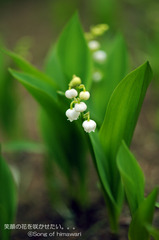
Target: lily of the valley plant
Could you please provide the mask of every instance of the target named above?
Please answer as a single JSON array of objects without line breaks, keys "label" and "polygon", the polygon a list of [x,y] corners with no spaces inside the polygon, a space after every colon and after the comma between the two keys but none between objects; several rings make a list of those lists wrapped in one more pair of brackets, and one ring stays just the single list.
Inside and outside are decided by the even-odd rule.
[{"label": "lily of the valley plant", "polygon": [[[130,240],[148,240],[149,234],[146,233],[151,229],[153,207],[156,196],[156,189],[150,196],[144,199],[143,194],[143,187],[138,188],[137,201],[132,197],[134,186],[141,183],[142,179],[133,179],[129,178],[123,168],[123,159],[126,161],[128,170],[131,165],[132,156],[128,153],[134,131],[142,105],[146,92],[152,77],[150,65],[147,61],[142,65],[127,75],[127,53],[124,41],[121,35],[117,35],[113,40],[108,38],[107,40],[111,49],[108,49],[106,44],[102,44],[95,39],[108,29],[107,25],[100,25],[93,27],[89,33],[85,34],[84,33],[76,13],[66,26],[57,42],[51,49],[45,62],[44,73],[34,67],[24,59],[12,52],[4,50],[9,55],[21,70],[19,71],[11,69],[9,70],[13,77],[23,84],[24,86],[41,106],[41,126],[42,132],[50,157],[47,164],[49,170],[48,174],[49,178],[48,185],[53,192],[52,196],[52,200],[56,208],[60,210],[59,204],[63,202],[63,197],[55,199],[59,190],[53,184],[56,180],[56,176],[53,170],[50,174],[50,169],[54,169],[54,163],[58,166],[63,173],[67,180],[69,197],[75,200],[82,205],[87,201],[87,189],[86,185],[87,173],[87,154],[89,147],[94,161],[94,165],[98,174],[107,209],[111,231],[116,234],[119,232],[119,219],[124,201],[124,192],[126,192],[127,197],[132,213],[132,222],[129,237]],[[89,112],[85,112],[88,108],[91,113],[91,118]],[[130,234],[135,230],[135,235]],[[121,147],[123,140],[125,145]]]},{"label": "lily of the valley plant", "polygon": [[[69,84],[69,89],[65,92],[65,96],[70,99],[74,99],[73,100],[70,105],[70,107],[66,112],[66,116],[67,116],[69,121],[71,122],[78,119],[81,113],[82,115],[82,117],[88,119],[84,121],[82,125],[85,131],[89,133],[92,131],[94,132],[96,128],[96,122],[90,119],[90,112],[84,113],[87,109],[87,106],[84,101],[88,100],[90,97],[90,93],[88,92],[83,84],[81,84],[81,79],[78,77],[74,75],[73,78]],[[81,89],[83,90],[78,94],[77,90],[78,90],[82,90]],[[77,88],[78,89],[76,90],[75,88]],[[73,106],[74,104],[74,108]]]}]

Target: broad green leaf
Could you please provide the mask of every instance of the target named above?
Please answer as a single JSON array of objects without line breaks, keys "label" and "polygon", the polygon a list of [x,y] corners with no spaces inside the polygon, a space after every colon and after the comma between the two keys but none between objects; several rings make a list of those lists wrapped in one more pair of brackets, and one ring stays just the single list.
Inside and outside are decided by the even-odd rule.
[{"label": "broad green leaf", "polygon": [[72,171],[76,172],[81,181],[85,181],[85,159],[82,154],[85,150],[86,146],[86,143],[82,134],[81,133],[82,131],[78,129],[76,125],[72,123],[72,124],[68,121],[65,115],[65,106],[62,107],[59,102],[54,100],[54,95],[48,85],[41,82],[33,76],[25,73],[21,73],[10,69],[12,76],[19,80],[43,108],[45,113],[43,115],[45,119],[44,121],[43,134],[44,138],[46,141],[57,164],[67,177],[67,179],[71,182],[74,177]]},{"label": "broad green leaf", "polygon": [[119,179],[117,176],[118,172],[116,164],[116,155],[119,147],[123,138],[124,142],[125,141],[128,146],[130,145],[134,130],[141,108],[145,95],[146,91],[151,79],[152,75],[151,69],[149,63],[147,62],[142,65],[132,72],[125,77],[118,85],[111,96],[107,109],[104,120],[99,133],[100,139],[106,155],[109,160],[110,166],[109,170],[112,175],[112,187],[114,194],[114,198],[117,191]]},{"label": "broad green leaf", "polygon": [[[121,35],[117,35],[115,39],[111,44],[110,46],[111,50],[107,52],[108,57],[107,58],[106,62],[102,65],[101,64],[100,68],[103,74],[103,78],[101,82],[95,83],[94,82],[91,91],[91,93],[92,99],[96,99],[93,102],[93,106],[95,118],[97,118],[98,123],[101,125],[104,119],[104,117],[109,100],[112,93],[116,87],[126,74],[127,72],[127,67],[128,63],[127,59],[128,59],[126,47],[125,43],[122,36]],[[104,46],[105,48],[106,50],[106,46]],[[105,97],[100,97],[103,96]]]},{"label": "broad green leaf", "polygon": [[[42,134],[45,142],[46,142],[50,156],[57,159],[54,159],[63,172],[67,168],[67,177],[73,189],[75,187],[77,197],[80,193],[85,191],[85,185],[87,168],[86,163],[85,155],[87,147],[87,144],[83,130],[78,122],[74,122],[70,123],[67,119],[64,110],[60,118],[54,121],[50,115],[46,115],[43,110],[41,113],[41,120]],[[76,181],[78,178],[80,181]],[[83,202],[85,197],[83,196]]]},{"label": "broad green leaf", "polygon": [[135,211],[136,211],[140,204],[144,199],[144,176],[142,171],[138,163],[135,158],[126,145],[123,141],[119,149],[117,156],[117,164],[123,183],[126,194],[128,201],[131,213],[133,215]]},{"label": "broad green leaf", "polygon": [[146,92],[148,86],[152,78],[152,74],[150,66],[148,62],[145,63],[126,76],[118,85],[114,91],[110,99],[106,113],[104,121],[100,130],[100,138],[103,146],[106,152],[111,152],[114,158],[115,157],[119,146],[122,139],[124,139],[126,143],[129,147],[131,141],[134,130],[141,108]]},{"label": "broad green leaf", "polygon": [[91,63],[90,52],[87,45],[82,28],[81,27],[79,19],[77,14],[75,14],[66,26],[59,39],[57,43],[57,55],[59,58],[61,66],[67,80],[67,84],[69,83],[72,78],[74,74],[78,76],[82,79],[82,83],[86,85],[87,88],[89,88],[91,84]]},{"label": "broad green leaf", "polygon": [[30,86],[29,85],[34,87],[34,88],[38,89],[43,92],[46,93],[47,93],[47,95],[54,99],[55,97],[56,99],[56,94],[55,90],[51,88],[49,84],[46,82],[40,81],[39,78],[34,75],[28,74],[29,73],[24,73],[12,70],[11,68],[10,70],[9,70],[13,77],[19,80],[22,84],[26,86],[26,85]]},{"label": "broad green leaf", "polygon": [[116,204],[115,203],[113,196],[111,192],[110,184],[111,180],[111,178],[110,174],[108,170],[108,160],[107,160],[104,152],[101,145],[98,135],[97,131],[89,134],[93,150],[93,152],[95,156],[94,161],[95,161],[95,165],[99,176],[104,187],[105,188],[108,195],[112,202],[112,203]]},{"label": "broad green leaf", "polygon": [[53,79],[41,72],[22,57],[15,53],[11,51],[4,49],[2,49],[3,52],[12,58],[12,59],[19,68],[23,71],[28,74],[30,74],[39,79],[39,81],[46,83],[50,85],[50,89],[51,88],[55,89],[58,88],[57,82],[56,84]]},{"label": "broad green leaf", "polygon": [[155,204],[158,192],[158,188],[155,188],[144,201],[140,203],[140,205],[133,216],[132,221],[129,228],[129,240],[148,240],[150,239],[150,235],[145,226],[147,225],[151,225],[152,223],[153,216],[154,214]]},{"label": "broad green leaf", "polygon": [[[68,124],[66,120],[66,127],[65,131],[61,132],[61,126],[63,126],[63,118],[64,114],[61,110],[58,104],[54,99],[52,93],[52,91],[47,85],[45,86],[35,78],[31,75],[23,73],[18,72],[13,70],[9,70],[13,77],[14,77],[24,85],[25,87],[30,93],[37,101],[42,107],[49,117],[52,122],[52,124],[54,140],[53,144],[57,144],[56,145],[53,149],[54,152],[56,157],[56,160],[59,165],[63,170],[68,177],[70,176],[69,167],[67,163],[67,160],[59,144],[60,140],[60,138],[62,143],[62,139],[66,139],[69,134],[67,126]],[[55,124],[57,124],[57,122],[60,127],[60,131]],[[59,138],[58,136],[57,138],[58,134],[59,132]]]},{"label": "broad green leaf", "polygon": [[9,224],[13,223],[15,217],[17,202],[17,191],[12,175],[8,166],[4,159],[3,159],[1,155],[0,156],[0,239],[7,240],[8,240],[10,235],[10,231],[4,229],[4,224]]},{"label": "broad green leaf", "polygon": [[118,196],[115,200],[112,192],[111,185],[112,177],[110,172],[109,171],[109,163],[107,158],[103,150],[98,136],[97,129],[95,133],[91,133],[89,134],[93,150],[94,157],[94,161],[96,168],[102,187],[104,194],[105,199],[107,206],[109,218],[111,226],[111,230],[115,232],[118,230],[118,220],[121,210],[123,202],[123,192],[122,185],[119,184],[118,187],[119,187],[118,192]]},{"label": "broad green leaf", "polygon": [[57,51],[55,46],[53,46],[49,52],[47,57],[45,61],[45,63],[44,70],[49,77],[54,79],[54,81],[56,81],[60,88],[60,90],[64,91],[68,88],[68,84],[63,72],[57,55]]},{"label": "broad green leaf", "polygon": [[150,235],[155,239],[153,240],[159,240],[159,229],[156,228],[150,225],[147,225],[145,226]]},{"label": "broad green leaf", "polygon": [[156,202],[155,206],[158,208],[159,208],[159,202]]}]

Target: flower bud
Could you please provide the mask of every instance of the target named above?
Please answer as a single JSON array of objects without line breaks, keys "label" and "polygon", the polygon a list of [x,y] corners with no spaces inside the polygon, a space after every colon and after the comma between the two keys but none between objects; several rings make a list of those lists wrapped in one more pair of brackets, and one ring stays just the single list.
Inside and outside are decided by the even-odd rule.
[{"label": "flower bud", "polygon": [[90,93],[87,91],[81,91],[79,95],[80,99],[84,100],[88,100],[90,97]]},{"label": "flower bud", "polygon": [[70,99],[71,99],[77,96],[78,94],[78,92],[74,89],[70,89],[65,92],[65,96]]},{"label": "flower bud", "polygon": [[68,109],[66,112],[66,116],[67,116],[69,121],[71,122],[78,119],[78,118],[80,114],[80,112],[76,112],[75,109],[75,108],[71,109]]},{"label": "flower bud", "polygon": [[110,27],[106,24],[99,24],[97,25],[92,27],[91,29],[91,33],[95,36],[100,36],[104,34],[104,32],[106,32],[109,28]]},{"label": "flower bud", "polygon": [[106,60],[107,56],[106,52],[101,50],[99,50],[93,53],[93,58],[96,62],[101,63],[102,63]]},{"label": "flower bud", "polygon": [[74,75],[72,80],[71,81],[69,85],[71,88],[74,87],[75,87],[81,84],[81,79],[78,77]]},{"label": "flower bud", "polygon": [[87,109],[87,105],[83,102],[79,102],[81,103],[76,103],[75,106],[75,110],[78,112],[83,112]]},{"label": "flower bud", "polygon": [[85,120],[82,125],[85,131],[89,133],[92,131],[94,132],[96,128],[96,122],[92,120]]},{"label": "flower bud", "polygon": [[89,41],[88,44],[89,49],[93,51],[98,50],[100,46],[99,42],[95,40],[91,40],[93,41]]}]

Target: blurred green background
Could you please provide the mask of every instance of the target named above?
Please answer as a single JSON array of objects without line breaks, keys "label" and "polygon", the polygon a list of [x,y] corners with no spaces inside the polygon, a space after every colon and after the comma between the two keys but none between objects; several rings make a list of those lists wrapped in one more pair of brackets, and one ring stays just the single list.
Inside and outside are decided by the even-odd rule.
[{"label": "blurred green background", "polygon": [[[55,43],[58,36],[67,22],[75,11],[78,11],[85,31],[89,31],[90,26],[99,23],[105,23],[109,24],[110,28],[107,34],[108,35],[112,36],[119,32],[122,33],[125,39],[129,54],[129,61],[130,65],[129,69],[131,70],[144,62],[144,61],[149,60],[153,70],[154,75],[153,88],[153,94],[158,95],[159,77],[158,57],[159,47],[159,17],[159,4],[158,0],[154,0],[150,1],[146,0],[86,0],[44,0],[46,1],[38,0],[0,0],[0,36],[7,47],[21,53],[38,68],[42,68],[45,57],[52,44]],[[19,84],[15,82],[17,94],[18,98],[15,108],[19,122],[25,120],[25,128],[20,126],[14,133],[20,139],[23,134],[29,138],[38,139],[38,132],[36,128],[37,117],[36,116],[36,104],[25,90]],[[157,117],[154,124],[159,125]],[[158,109],[158,100],[154,99]],[[19,133],[20,129],[23,133]]]},{"label": "blurred green background", "polygon": [[[107,23],[110,27],[109,34],[120,32],[124,35],[129,52],[131,67],[130,69],[136,67],[144,61],[148,59],[150,61],[154,74],[156,82],[159,74],[158,62],[159,42],[159,20],[158,16],[159,12],[159,2],[155,0],[150,1],[146,0],[86,0],[44,0],[46,1],[38,0],[33,1],[29,0],[0,0],[0,36],[4,41],[8,48],[15,49],[18,42],[25,37],[30,37],[30,51],[29,60],[38,67],[42,66],[45,57],[51,45],[56,41],[57,37],[66,23],[75,11],[78,10],[85,31],[88,31],[90,26],[99,23]],[[25,42],[24,40],[21,45]]]},{"label": "blurred green background", "polygon": [[[41,68],[48,51],[57,38],[63,28],[74,12],[78,10],[85,31],[89,30],[90,26],[99,23],[105,23],[109,24],[110,28],[107,34],[111,35],[121,32],[125,39],[129,54],[129,61],[131,70],[144,62],[144,61],[149,60],[153,70],[154,75],[154,79],[145,102],[142,114],[136,132],[137,140],[142,143],[136,144],[134,139],[135,149],[139,147],[138,151],[145,156],[144,152],[150,150],[150,156],[156,156],[157,152],[155,151],[158,145],[158,137],[157,132],[159,128],[159,116],[158,112],[159,106],[159,100],[158,96],[159,88],[159,69],[158,65],[159,41],[159,0],[88,0],[33,0],[0,0],[0,36],[6,46],[10,49],[20,52],[32,62],[36,67]],[[14,91],[16,91],[16,98],[15,110],[18,120],[19,125],[14,132],[14,138],[19,139],[23,137],[37,141],[40,139],[37,123],[37,104],[21,85],[14,81]],[[0,139],[2,142],[8,139],[7,135],[1,131]],[[141,134],[148,130],[152,133],[148,135],[148,139],[143,138]],[[150,146],[145,150],[147,145]],[[24,49],[27,49],[26,54]],[[140,131],[140,126],[142,130]]]},{"label": "blurred green background", "polygon": [[[159,65],[159,0],[61,0],[0,0],[0,37],[3,43],[10,49],[15,50],[23,55],[37,67],[41,69],[49,49],[56,40],[63,28],[74,12],[78,10],[83,27],[85,31],[89,31],[90,26],[100,23],[106,23],[111,27],[106,35],[113,36],[120,32],[124,36],[129,55],[129,71],[143,63],[144,61],[149,60],[153,70],[154,78],[146,97],[138,124],[135,133],[132,148],[144,171],[147,178],[147,189],[151,188],[151,185],[158,184],[159,180],[158,172],[159,166],[158,155],[159,157]],[[38,124],[38,108],[36,103],[29,94],[17,81],[12,79],[12,88],[9,87],[9,93],[16,92],[16,100],[14,104],[16,122],[18,122],[18,126],[13,125],[13,133],[9,136],[6,131],[2,131],[2,123],[0,126],[0,142],[4,143],[13,139],[14,140],[28,139],[32,141],[41,141]],[[32,207],[36,206],[36,199],[39,198],[42,202],[44,190],[41,191],[40,183],[44,185],[44,179],[40,179],[38,174],[42,174],[42,157],[40,156],[21,153],[17,160],[15,155],[7,155],[7,159],[12,163],[17,164],[23,177],[21,185],[21,204],[27,204],[28,199],[31,201]],[[92,182],[90,190],[95,202],[96,195],[93,184]],[[26,188],[31,192],[26,200]],[[13,64],[6,59],[6,67]],[[94,169],[90,167],[90,175],[94,175]],[[32,179],[34,174],[34,182]]]}]

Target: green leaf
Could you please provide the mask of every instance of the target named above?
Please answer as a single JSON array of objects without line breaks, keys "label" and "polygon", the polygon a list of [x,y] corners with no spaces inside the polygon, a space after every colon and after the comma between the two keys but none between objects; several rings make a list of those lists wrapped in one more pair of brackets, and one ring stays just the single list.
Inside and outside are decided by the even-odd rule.
[{"label": "green leaf", "polygon": [[[111,94],[122,79],[126,75],[127,71],[128,60],[127,51],[124,39],[121,35],[117,35],[115,39],[111,44],[110,46],[111,50],[110,51],[106,50],[106,51],[108,55],[106,62],[102,65],[101,64],[100,68],[103,74],[103,78],[101,82],[97,83],[94,83],[92,87],[91,92],[92,99],[94,99],[92,108],[94,109],[94,113],[95,117],[100,125],[102,124],[106,110]],[[100,96],[104,96],[104,102],[102,97]]]},{"label": "green leaf", "polygon": [[8,142],[2,145],[3,147],[3,151],[6,152],[20,152],[24,151],[22,152],[35,153],[44,153],[45,151],[45,147],[44,145],[40,143],[27,141],[23,140],[19,141],[16,141]]},{"label": "green leaf", "polygon": [[50,85],[46,82],[40,81],[40,79],[34,75],[29,74],[20,72],[10,69],[9,70],[9,71],[13,77],[17,79],[25,86],[29,86],[39,90],[40,91],[47,94],[49,97],[53,99],[56,98],[56,94],[57,95],[54,89],[50,88]]},{"label": "green leaf", "polygon": [[159,240],[159,229],[157,229],[154,227],[150,225],[147,225],[145,226],[150,235],[155,239],[153,240]]},{"label": "green leaf", "polygon": [[68,177],[70,174],[67,164],[67,161],[62,150],[61,151],[59,143],[61,135],[57,138],[59,131],[59,135],[63,134],[63,139],[65,135],[66,140],[69,133],[68,132],[67,123],[66,126],[66,130],[62,132],[61,133],[62,129],[59,130],[56,125],[58,123],[59,126],[63,126],[63,118],[64,114],[61,110],[58,104],[54,99],[52,92],[48,85],[45,85],[39,81],[31,75],[14,71],[15,70],[10,70],[11,75],[21,82],[30,93],[37,101],[42,107],[49,117],[52,122],[52,124],[54,140],[53,144],[55,145],[53,149],[55,153],[56,159],[56,160],[63,170]]},{"label": "green leaf", "polygon": [[154,216],[155,203],[157,196],[158,192],[158,188],[155,188],[144,201],[140,203],[140,205],[134,215],[131,223],[129,229],[129,240],[148,240],[150,239],[150,235],[145,226],[147,225],[151,225],[152,224],[153,214]]},{"label": "green leaf", "polygon": [[12,58],[12,59],[21,70],[28,74],[30,74],[39,79],[39,81],[46,83],[51,86],[50,87],[50,88],[57,89],[58,87],[57,83],[55,83],[53,79],[41,72],[36,68],[33,66],[23,58],[17,54],[11,51],[4,49],[2,49],[3,52]]},{"label": "green leaf", "polygon": [[86,85],[86,88],[89,88],[91,84],[91,61],[90,52],[87,45],[82,28],[81,27],[79,19],[77,14],[75,14],[66,26],[59,39],[57,43],[57,54],[59,58],[61,66],[67,80],[68,85],[74,74],[78,76],[82,79],[82,83]]},{"label": "green leaf", "polygon": [[47,57],[45,61],[44,71],[50,78],[54,79],[59,86],[61,91],[66,91],[66,90],[68,87],[67,79],[65,77],[60,64],[59,59],[57,55],[57,50],[55,46],[53,46],[49,52]]},{"label": "green leaf", "polygon": [[17,202],[17,191],[12,175],[8,166],[4,159],[1,157],[1,153],[0,156],[0,214],[0,239],[7,240],[8,240],[10,235],[10,231],[4,229],[4,224],[9,224],[13,223],[15,217]]},{"label": "green leaf", "polygon": [[68,122],[65,113],[65,106],[59,101],[55,100],[53,91],[49,88],[48,84],[42,82],[34,76],[25,73],[21,73],[10,69],[10,71],[13,77],[20,81],[41,106],[46,113],[42,114],[44,119],[42,120],[44,124],[43,128],[43,134],[44,138],[48,145],[52,155],[54,156],[54,159],[67,178],[69,182],[73,181],[74,175],[72,172],[76,171],[76,174],[80,179],[83,185],[85,180],[85,174],[86,170],[85,165],[85,159],[83,156],[83,152],[85,152],[86,144],[84,137],[81,133],[81,126],[79,130],[75,124]]},{"label": "green leaf", "polygon": [[106,157],[98,136],[97,129],[96,132],[92,133],[89,134],[91,142],[94,155],[94,162],[102,187],[108,211],[108,214],[112,231],[117,232],[118,230],[118,221],[122,206],[123,202],[123,190],[122,185],[118,184],[119,189],[118,190],[118,197],[115,199],[112,192],[111,186],[112,176],[110,172],[109,173],[109,168],[108,164],[109,164],[107,157]]},{"label": "green leaf", "polygon": [[144,176],[142,171],[138,163],[135,158],[130,151],[124,142],[125,141],[123,141],[119,149],[117,156],[117,165],[123,182],[125,190],[129,205],[131,213],[133,215],[135,211],[136,211],[140,204],[144,199]]},{"label": "green leaf", "polygon": [[155,206],[158,208],[159,208],[159,202],[156,202]]},{"label": "green leaf", "polygon": [[148,62],[145,63],[132,72],[125,77],[118,85],[114,91],[110,99],[106,113],[104,121],[100,130],[100,138],[106,152],[111,152],[114,158],[115,157],[120,144],[122,139],[124,139],[127,145],[130,145],[135,126],[140,112],[141,108],[146,92],[148,86],[152,77],[152,74],[150,66]]},{"label": "green leaf", "polygon": [[150,66],[148,62],[145,63],[132,72],[125,77],[118,85],[115,89],[110,99],[105,116],[104,121],[101,127],[99,134],[100,140],[102,144],[104,150],[109,162],[109,170],[112,175],[112,187],[114,194],[115,198],[118,187],[119,179],[118,172],[116,164],[116,158],[117,152],[122,140],[124,140],[128,146],[130,145],[134,130],[141,108],[145,95],[148,86],[151,80],[152,74]]},{"label": "green leaf", "polygon": [[[70,123],[67,119],[64,112],[59,117],[57,120],[53,120],[53,119],[50,115],[46,115],[44,111],[41,112],[41,120],[42,134],[48,148],[51,157],[54,157],[54,159],[63,172],[64,170],[72,190],[75,186],[76,193],[74,194],[78,195],[77,192],[83,194],[77,191],[78,188],[82,188],[78,191],[84,191],[86,178],[86,172],[87,172],[85,155],[87,147],[87,144],[83,130],[78,122],[74,122]],[[78,183],[75,179],[81,180]],[[85,197],[83,196],[83,202]]]}]

